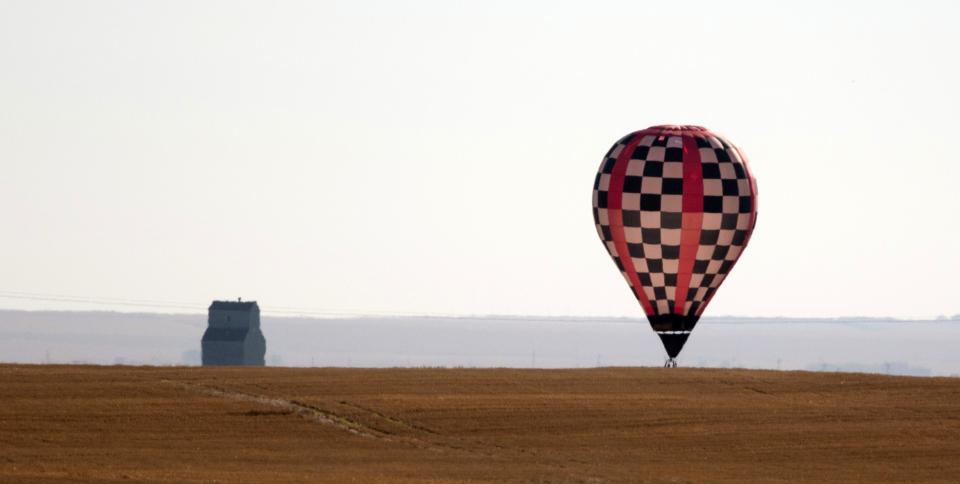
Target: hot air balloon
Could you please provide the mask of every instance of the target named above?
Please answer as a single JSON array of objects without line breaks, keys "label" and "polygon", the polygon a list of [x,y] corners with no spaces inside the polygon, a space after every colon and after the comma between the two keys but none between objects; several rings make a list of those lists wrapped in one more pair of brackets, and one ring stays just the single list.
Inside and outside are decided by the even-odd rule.
[{"label": "hot air balloon", "polygon": [[604,157],[595,179],[593,191],[593,213],[597,231],[605,247],[641,305],[653,329],[659,336],[669,357],[665,366],[675,367],[677,357],[709,302],[746,247],[756,222],[756,183],[749,170],[743,153],[726,139],[698,126],[661,125],[634,132],[617,141]]}]

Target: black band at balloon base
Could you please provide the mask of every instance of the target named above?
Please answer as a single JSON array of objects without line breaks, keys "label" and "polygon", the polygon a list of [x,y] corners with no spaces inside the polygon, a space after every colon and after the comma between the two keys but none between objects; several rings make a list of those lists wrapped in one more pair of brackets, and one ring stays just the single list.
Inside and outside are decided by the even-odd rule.
[{"label": "black band at balloon base", "polygon": [[682,349],[690,334],[689,332],[683,333],[667,333],[657,332],[669,357],[672,359],[676,358]]},{"label": "black band at balloon base", "polygon": [[652,328],[657,332],[666,331],[692,331],[699,320],[699,316],[693,315],[663,314],[665,315],[648,315],[647,318]]},{"label": "black band at balloon base", "polygon": [[690,334],[699,320],[699,316],[693,315],[664,314],[662,315],[648,315],[647,317],[653,330],[658,334],[668,354],[671,359],[676,358],[682,349]]}]

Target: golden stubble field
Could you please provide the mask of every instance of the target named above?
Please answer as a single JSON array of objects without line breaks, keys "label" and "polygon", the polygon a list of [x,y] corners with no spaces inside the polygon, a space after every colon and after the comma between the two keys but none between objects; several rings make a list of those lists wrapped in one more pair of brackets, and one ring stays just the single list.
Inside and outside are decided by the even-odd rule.
[{"label": "golden stubble field", "polygon": [[801,481],[848,482],[960,482],[960,379],[890,377],[877,375],[708,369],[610,368],[574,370],[456,369],[345,369],[118,367],[4,365],[0,367],[0,482],[121,481],[238,482],[462,482],[466,481],[551,482],[762,482]]}]

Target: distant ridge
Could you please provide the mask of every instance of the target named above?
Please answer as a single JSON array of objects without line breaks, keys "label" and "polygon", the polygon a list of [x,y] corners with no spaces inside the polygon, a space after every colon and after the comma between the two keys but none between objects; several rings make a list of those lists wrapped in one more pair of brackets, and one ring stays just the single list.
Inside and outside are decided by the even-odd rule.
[{"label": "distant ridge", "polygon": [[[645,319],[620,317],[496,316],[304,316],[265,313],[260,321],[268,342],[266,361],[267,366],[406,367],[430,366],[451,367],[572,368],[608,366],[663,366],[665,355],[658,339]],[[960,356],[954,348],[960,337],[960,324],[955,320],[900,320],[892,318],[771,318],[726,316],[706,318],[691,337],[681,366],[787,369],[844,370],[917,375],[960,375]],[[200,363],[200,343],[206,324],[206,314],[99,311],[34,311],[0,310],[0,362],[35,363],[76,363],[138,365],[196,365]]]}]

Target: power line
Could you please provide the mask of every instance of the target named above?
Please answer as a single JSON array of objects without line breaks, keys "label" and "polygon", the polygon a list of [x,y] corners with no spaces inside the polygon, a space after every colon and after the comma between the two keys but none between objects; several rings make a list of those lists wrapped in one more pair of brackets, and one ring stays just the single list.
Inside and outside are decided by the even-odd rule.
[{"label": "power line", "polygon": [[[43,293],[14,291],[0,291],[0,298],[19,300],[89,304],[108,306],[113,306],[192,310],[197,311],[205,311],[209,304],[178,301],[168,301],[144,299],[130,299],[110,297],[98,297]],[[396,317],[463,317],[455,315],[378,311],[335,310],[312,308],[273,306],[261,307],[261,313],[292,316],[296,315],[326,317],[358,317],[373,316]]]},{"label": "power line", "polygon": [[[385,317],[452,318],[462,320],[478,320],[488,321],[492,319],[509,321],[514,320],[528,322],[556,322],[566,320],[574,321],[585,320],[634,324],[639,320],[632,318],[604,317],[555,317],[512,315],[465,315],[434,313],[420,313],[396,311],[374,311],[336,310],[312,308],[277,306],[261,306],[261,313],[280,316],[331,317]],[[136,307],[162,309],[176,309],[202,312],[207,310],[209,304],[192,302],[83,296],[72,295],[0,290],[0,298],[18,300],[88,304],[107,306]]]},{"label": "power line", "polygon": [[110,302],[168,305],[173,305],[188,306],[193,307],[198,305],[193,301],[188,302],[182,301],[172,301],[148,299],[136,299],[108,297],[81,296],[73,295],[43,293],[15,291],[0,290],[0,294],[11,296],[23,296],[43,298],[56,298]]},{"label": "power line", "polygon": [[122,300],[111,298],[95,298],[79,297],[60,295],[44,295],[20,293],[0,292],[0,298],[11,299],[56,302],[67,302],[85,304],[96,304],[103,305],[143,307],[198,310],[205,309],[205,306],[188,305],[181,303],[157,302],[130,300]]}]

